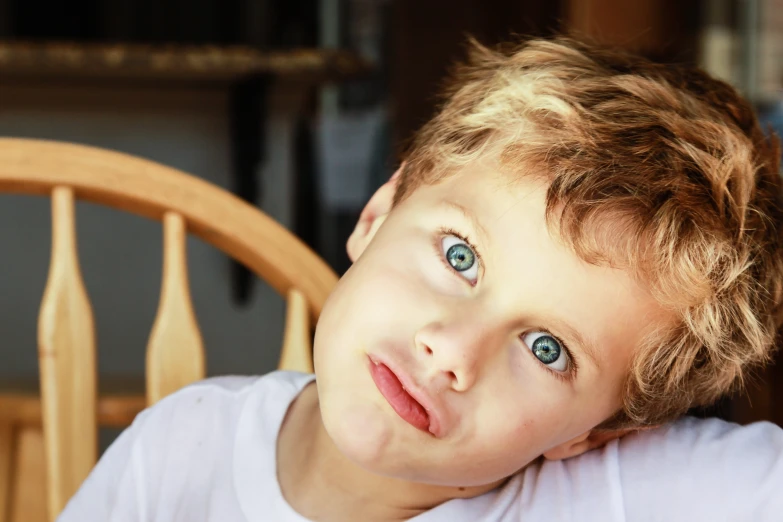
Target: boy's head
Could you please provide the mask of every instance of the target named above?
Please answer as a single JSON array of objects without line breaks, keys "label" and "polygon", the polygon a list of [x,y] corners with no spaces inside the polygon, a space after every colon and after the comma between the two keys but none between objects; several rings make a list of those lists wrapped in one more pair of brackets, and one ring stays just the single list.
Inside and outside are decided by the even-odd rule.
[{"label": "boy's head", "polygon": [[656,299],[677,318],[639,350],[628,382],[623,421],[633,424],[656,424],[679,416],[691,406],[709,404],[740,381],[752,364],[765,361],[770,354],[783,282],[778,144],[764,137],[750,105],[728,85],[692,68],[653,64],[637,57],[595,49],[568,39],[532,42],[505,55],[474,45],[470,63],[458,72],[442,112],[419,132],[394,197],[398,203],[419,185],[434,182],[479,157],[492,157],[510,177],[536,175],[548,183],[547,208],[550,226],[587,262],[627,269],[649,286]]},{"label": "boy's head", "polygon": [[783,290],[780,189],[777,145],[763,136],[750,106],[728,86],[692,69],[654,65],[641,59],[563,39],[532,42],[498,53],[473,44],[469,62],[457,70],[440,113],[417,134],[402,170],[371,199],[347,248],[354,262],[325,307],[316,336],[316,365],[325,427],[342,451],[369,468],[406,479],[445,484],[478,485],[501,479],[537,456],[568,457],[602,442],[610,429],[646,427],[675,418],[692,406],[710,403],[741,380],[750,367],[770,357]]}]

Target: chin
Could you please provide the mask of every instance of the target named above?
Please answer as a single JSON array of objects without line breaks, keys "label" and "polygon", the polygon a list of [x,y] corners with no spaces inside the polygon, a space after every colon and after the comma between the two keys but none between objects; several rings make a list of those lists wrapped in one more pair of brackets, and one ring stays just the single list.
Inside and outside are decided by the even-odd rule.
[{"label": "chin", "polygon": [[360,466],[368,468],[373,468],[379,466],[387,459],[393,436],[393,428],[378,405],[370,403],[355,403],[339,407],[332,407],[328,400],[321,404],[321,413],[325,430],[340,452]]},{"label": "chin", "polygon": [[340,453],[356,465],[371,473],[406,481],[436,486],[455,487],[478,487],[495,482],[513,474],[513,469],[505,476],[500,469],[489,470],[485,469],[478,470],[474,465],[455,462],[453,456],[439,464],[430,460],[432,455],[423,448],[413,454],[409,451],[414,447],[410,441],[405,442],[403,434],[396,432],[400,428],[376,405],[369,404],[341,410],[337,409],[322,411],[322,417],[325,429]]}]

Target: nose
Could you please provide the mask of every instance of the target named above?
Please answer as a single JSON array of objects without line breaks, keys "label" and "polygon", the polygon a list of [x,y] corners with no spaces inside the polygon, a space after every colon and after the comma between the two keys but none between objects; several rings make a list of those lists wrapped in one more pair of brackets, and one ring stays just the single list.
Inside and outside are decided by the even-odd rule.
[{"label": "nose", "polygon": [[438,322],[429,323],[415,333],[415,343],[418,357],[424,361],[424,365],[436,377],[447,379],[451,388],[461,392],[469,390],[475,383],[492,351],[493,337],[489,327],[477,325],[474,321]]}]

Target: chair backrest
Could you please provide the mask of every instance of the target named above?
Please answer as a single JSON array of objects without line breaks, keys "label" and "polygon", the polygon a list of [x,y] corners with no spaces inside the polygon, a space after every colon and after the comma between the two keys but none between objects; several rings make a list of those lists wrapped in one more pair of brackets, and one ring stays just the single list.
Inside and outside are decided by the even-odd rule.
[{"label": "chair backrest", "polygon": [[311,249],[267,215],[216,186],[177,170],[130,155],[80,145],[27,139],[0,138],[0,192],[50,196],[52,204],[52,244],[49,274],[38,320],[38,341],[43,425],[46,451],[48,511],[56,517],[84,480],[97,461],[97,365],[92,308],[82,280],[76,245],[75,200],[86,200],[162,221],[164,233],[163,276],[159,306],[146,351],[146,388],[148,405],[189,383],[205,377],[204,347],[189,295],[185,235],[190,231],[246,266],[287,299],[287,315],[279,368],[312,371],[311,329],[338,277]]}]

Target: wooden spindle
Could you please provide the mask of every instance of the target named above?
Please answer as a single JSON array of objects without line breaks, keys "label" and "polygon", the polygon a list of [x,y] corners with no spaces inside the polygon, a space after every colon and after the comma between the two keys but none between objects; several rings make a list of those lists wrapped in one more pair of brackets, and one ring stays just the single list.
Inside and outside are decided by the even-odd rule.
[{"label": "wooden spindle", "polygon": [[167,395],[189,384],[205,377],[205,358],[203,342],[194,311],[189,290],[186,249],[186,228],[184,218],[178,213],[169,212],[164,215],[163,223],[164,235],[164,253],[162,285],[159,306],[148,344],[146,360],[147,367],[146,376],[148,404],[153,404]]},{"label": "wooden spindle", "polygon": [[47,476],[47,504],[49,520],[54,520],[85,479],[97,461],[97,425],[96,421],[97,387],[95,336],[92,310],[82,279],[76,245],[75,212],[74,194],[71,188],[57,187],[52,191],[52,249],[48,278],[39,315],[38,336],[42,407]]},{"label": "wooden spindle", "polygon": [[308,304],[303,292],[291,287],[287,296],[287,309],[282,351],[280,356],[279,369],[284,370],[292,370],[310,373],[314,371],[312,355],[312,348],[311,333]]}]

